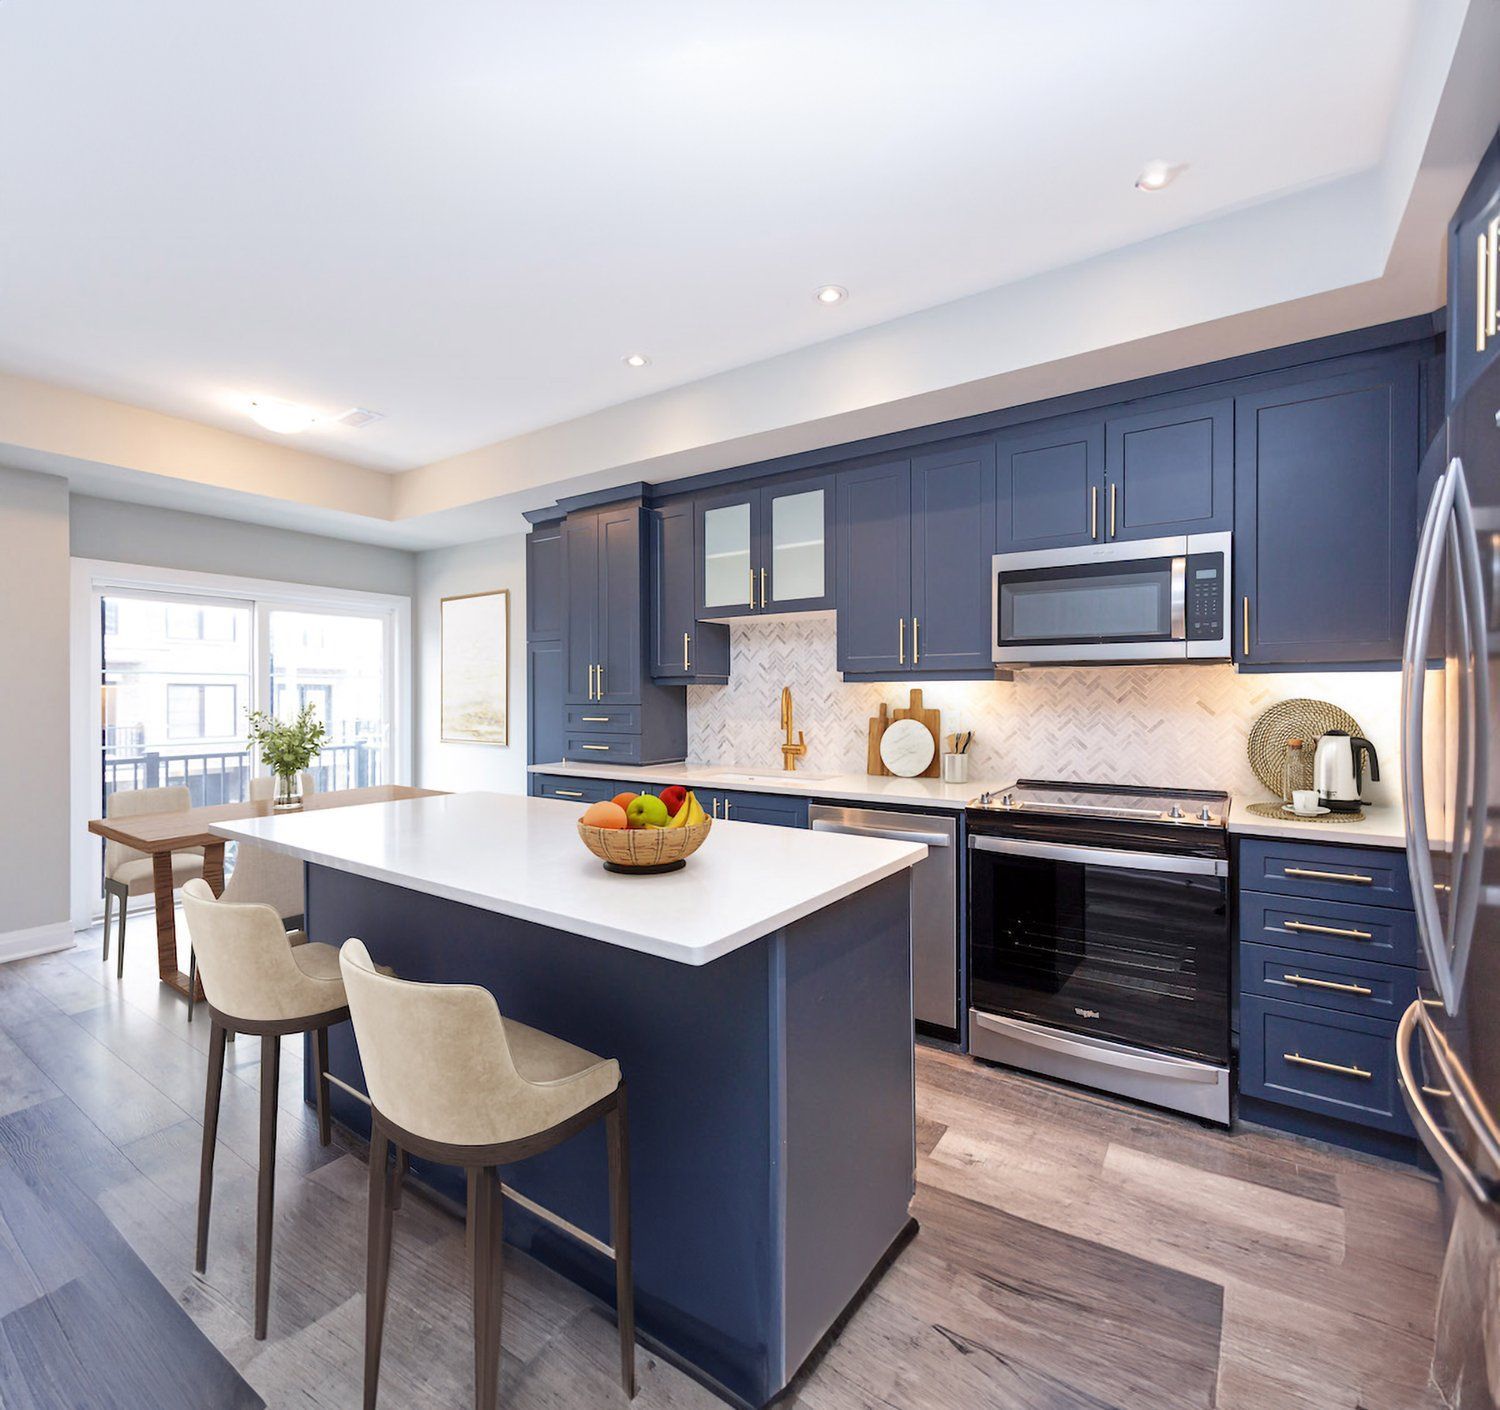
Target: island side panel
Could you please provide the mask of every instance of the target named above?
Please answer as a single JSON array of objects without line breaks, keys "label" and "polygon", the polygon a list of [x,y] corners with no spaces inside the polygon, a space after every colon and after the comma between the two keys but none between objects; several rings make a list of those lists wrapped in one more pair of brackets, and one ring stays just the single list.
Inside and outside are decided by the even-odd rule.
[{"label": "island side panel", "polygon": [[783,1093],[785,1301],[783,1339],[787,1378],[791,1378],[906,1229],[915,1185],[915,1094],[911,966],[909,870],[877,883],[786,929],[776,957],[784,972],[778,1083]]},{"label": "island side panel", "polygon": [[[313,864],[307,871],[307,915],[310,937],[335,944],[354,934],[404,979],[481,984],[495,994],[503,1014],[621,1062],[628,1086],[637,1325],[642,1331],[747,1403],[760,1406],[780,1388],[784,1361],[779,1338],[782,1320],[775,1093],[772,1085],[776,985],[773,935],[703,966],[688,966]],[[505,1183],[602,1239],[609,1239],[606,1163],[601,1125],[543,1155],[505,1170]],[[612,1304],[612,1265],[511,1203],[505,1209],[506,1238]],[[365,1083],[349,1023],[330,1032],[331,1072],[363,1092]],[[413,1161],[415,1176],[462,1203],[461,1172]],[[367,1108],[334,1088],[335,1119],[367,1136]],[[690,926],[693,918],[665,913],[663,926]]]}]

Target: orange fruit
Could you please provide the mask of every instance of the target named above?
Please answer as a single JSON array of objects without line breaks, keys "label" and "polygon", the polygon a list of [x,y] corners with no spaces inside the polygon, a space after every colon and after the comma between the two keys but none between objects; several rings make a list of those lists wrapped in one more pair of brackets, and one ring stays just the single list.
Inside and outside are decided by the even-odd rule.
[{"label": "orange fruit", "polygon": [[609,801],[602,801],[592,804],[583,815],[581,821],[586,825],[609,829],[625,829],[627,825],[626,811],[616,803]]},{"label": "orange fruit", "polygon": [[630,792],[622,792],[613,798],[613,803],[620,808],[628,811],[629,805],[638,795]]}]

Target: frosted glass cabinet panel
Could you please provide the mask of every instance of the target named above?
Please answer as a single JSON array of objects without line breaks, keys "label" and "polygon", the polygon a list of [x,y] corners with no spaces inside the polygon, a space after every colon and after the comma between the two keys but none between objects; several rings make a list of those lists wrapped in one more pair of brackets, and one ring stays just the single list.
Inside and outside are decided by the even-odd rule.
[{"label": "frosted glass cabinet panel", "polygon": [[708,609],[734,607],[749,609],[752,604],[752,504],[747,501],[705,509],[703,516],[703,606]]},{"label": "frosted glass cabinet panel", "polygon": [[801,600],[823,598],[826,592],[826,492],[820,488],[796,493],[778,495],[770,503],[770,598],[779,605],[788,605]]},{"label": "frosted glass cabinet panel", "polygon": [[832,609],[833,574],[831,564],[833,477],[817,476],[746,488],[698,502],[698,618],[714,620],[750,615]]}]

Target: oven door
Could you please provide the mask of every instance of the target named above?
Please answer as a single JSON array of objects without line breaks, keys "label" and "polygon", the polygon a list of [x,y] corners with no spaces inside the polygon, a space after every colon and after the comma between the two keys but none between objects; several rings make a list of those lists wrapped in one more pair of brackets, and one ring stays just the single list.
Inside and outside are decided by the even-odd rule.
[{"label": "oven door", "polygon": [[1230,972],[1228,865],[1225,859],[1112,850],[1008,837],[970,836],[970,933],[971,1003],[976,1010],[1125,1045],[1226,1065],[1229,1058],[1229,994]]}]

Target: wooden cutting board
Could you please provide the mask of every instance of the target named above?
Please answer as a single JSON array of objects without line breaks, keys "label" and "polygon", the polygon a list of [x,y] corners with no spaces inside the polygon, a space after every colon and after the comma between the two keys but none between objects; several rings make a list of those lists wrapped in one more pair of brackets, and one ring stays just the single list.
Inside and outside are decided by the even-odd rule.
[{"label": "wooden cutting board", "polygon": [[872,775],[890,776],[890,772],[885,766],[880,754],[880,741],[888,725],[899,719],[915,719],[933,735],[934,751],[932,762],[919,777],[939,777],[941,770],[941,711],[923,707],[923,690],[914,687],[910,692],[909,706],[892,710],[884,703],[880,705],[878,714],[868,722],[867,772]]}]

